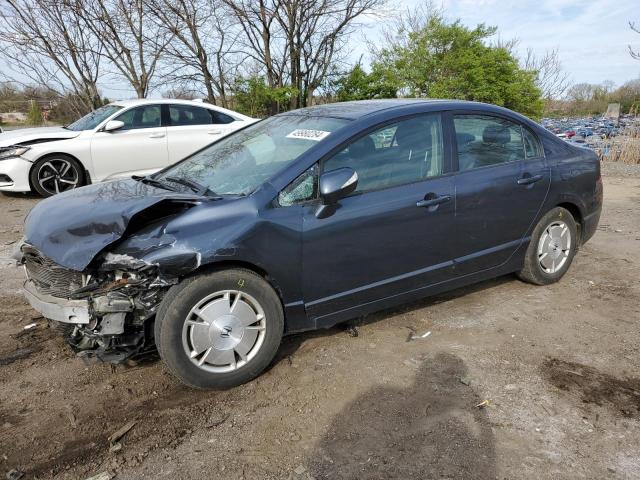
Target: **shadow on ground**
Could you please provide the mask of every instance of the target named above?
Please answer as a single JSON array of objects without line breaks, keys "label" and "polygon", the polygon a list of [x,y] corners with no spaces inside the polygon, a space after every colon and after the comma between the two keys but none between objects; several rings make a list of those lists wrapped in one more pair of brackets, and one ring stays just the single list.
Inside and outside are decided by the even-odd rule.
[{"label": "shadow on ground", "polygon": [[495,439],[484,410],[475,407],[482,400],[473,388],[459,381],[467,375],[467,368],[461,359],[451,354],[438,354],[421,365],[412,384],[406,389],[380,386],[360,395],[335,417],[309,463],[312,475],[319,479],[373,479],[410,478],[491,479],[496,477]]},{"label": "shadow on ground", "polygon": [[277,364],[295,354],[304,342],[312,338],[330,336],[347,331],[351,334],[357,334],[357,327],[362,325],[371,324],[386,320],[398,314],[403,314],[460,298],[473,293],[486,291],[500,286],[507,283],[516,281],[514,275],[506,275],[431,296],[399,306],[379,311],[372,314],[347,321],[328,329],[322,329],[295,334],[284,337],[276,357],[267,370],[271,370]]}]

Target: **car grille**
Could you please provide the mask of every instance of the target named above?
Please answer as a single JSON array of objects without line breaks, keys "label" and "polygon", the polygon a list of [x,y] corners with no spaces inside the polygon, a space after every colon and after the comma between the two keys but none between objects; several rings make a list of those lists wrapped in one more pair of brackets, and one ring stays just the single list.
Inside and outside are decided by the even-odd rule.
[{"label": "car grille", "polygon": [[32,281],[39,292],[61,298],[69,298],[70,293],[83,286],[83,274],[79,272],[62,267],[43,255],[37,250],[25,245],[22,249],[25,268],[28,279]]}]

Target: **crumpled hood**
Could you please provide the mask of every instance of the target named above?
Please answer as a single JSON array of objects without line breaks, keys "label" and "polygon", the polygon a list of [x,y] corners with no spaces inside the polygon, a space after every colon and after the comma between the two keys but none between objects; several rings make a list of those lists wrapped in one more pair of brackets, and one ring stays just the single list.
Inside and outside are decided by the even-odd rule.
[{"label": "crumpled hood", "polygon": [[194,205],[207,199],[203,197],[160,189],[134,180],[124,180],[91,185],[53,196],[40,202],[30,212],[25,222],[25,242],[31,245],[58,264],[64,267],[80,271],[84,270],[99,252],[123,236],[132,218],[156,206],[159,216],[168,211],[162,204],[173,205],[177,204]]},{"label": "crumpled hood", "polygon": [[77,137],[82,132],[68,130],[61,127],[44,127],[42,128],[29,128],[10,131],[6,131],[0,135],[0,148],[10,146],[17,144],[22,144],[45,139],[53,140],[64,139],[69,139]]}]

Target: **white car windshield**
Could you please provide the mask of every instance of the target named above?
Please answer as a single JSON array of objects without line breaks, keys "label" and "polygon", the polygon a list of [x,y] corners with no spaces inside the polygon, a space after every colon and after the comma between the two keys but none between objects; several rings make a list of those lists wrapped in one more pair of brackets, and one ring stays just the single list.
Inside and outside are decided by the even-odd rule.
[{"label": "white car windshield", "polygon": [[101,123],[115,113],[123,108],[123,107],[116,105],[106,105],[95,110],[69,125],[64,128],[74,131],[78,131],[91,130],[97,127]]},{"label": "white car windshield", "polygon": [[290,164],[306,151],[330,134],[348,123],[348,120],[324,117],[312,117],[300,115],[282,115],[269,118],[220,140],[176,165],[155,176],[156,180],[184,179],[202,185],[218,195],[240,195],[249,194],[264,182]]}]

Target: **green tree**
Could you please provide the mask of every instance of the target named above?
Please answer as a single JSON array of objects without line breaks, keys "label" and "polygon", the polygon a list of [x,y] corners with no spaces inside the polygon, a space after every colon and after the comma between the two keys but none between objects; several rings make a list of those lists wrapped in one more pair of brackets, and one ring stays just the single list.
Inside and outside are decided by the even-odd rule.
[{"label": "green tree", "polygon": [[399,86],[397,82],[387,78],[384,70],[375,67],[371,73],[367,73],[362,67],[359,61],[352,69],[337,79],[334,83],[336,90],[336,96],[338,101],[346,101],[379,98],[392,98],[396,97]]},{"label": "green tree", "polygon": [[265,117],[272,113],[273,106],[275,105],[275,113],[288,109],[291,98],[297,94],[297,90],[291,86],[275,87],[270,87],[266,82],[264,78],[259,76],[252,76],[247,78],[241,77],[237,78],[233,85],[232,90],[235,102],[235,109],[244,114],[254,117]]},{"label": "green tree", "polygon": [[389,47],[376,52],[378,58],[372,69],[381,71],[381,79],[395,79],[402,94],[410,96],[436,98],[446,98],[479,101],[503,106],[535,118],[540,118],[543,108],[541,92],[535,85],[536,72],[522,69],[513,54],[506,47],[487,44],[487,39],[496,33],[496,28],[481,24],[472,29],[465,26],[459,20],[448,24],[440,14],[433,14],[416,28],[399,31],[395,42]]},{"label": "green tree", "polygon": [[42,112],[37,102],[32,100],[30,109],[27,115],[26,124],[34,126],[41,125],[43,121]]}]

